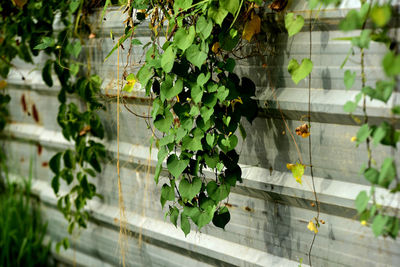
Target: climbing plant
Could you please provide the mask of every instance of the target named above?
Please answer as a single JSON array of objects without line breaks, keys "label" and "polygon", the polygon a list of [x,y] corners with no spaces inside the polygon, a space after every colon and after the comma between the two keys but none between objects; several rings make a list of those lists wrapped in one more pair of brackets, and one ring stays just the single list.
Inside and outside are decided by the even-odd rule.
[{"label": "climbing plant", "polygon": [[[189,220],[193,221],[199,229],[211,222],[218,227],[224,228],[230,219],[229,210],[222,204],[236,183],[241,181],[241,169],[238,164],[239,155],[235,149],[238,143],[238,132],[245,138],[246,134],[242,124],[244,118],[251,123],[258,113],[256,101],[252,98],[255,94],[255,85],[249,78],[241,78],[234,74],[235,60],[232,55],[242,41],[250,42],[261,29],[260,8],[261,1],[132,1],[129,9],[132,15],[134,10],[139,10],[135,15],[140,22],[148,16],[152,33],[152,41],[148,45],[145,62],[136,76],[129,75],[124,89],[128,91],[132,90],[132,80],[138,80],[149,95],[154,97],[151,115],[157,133],[158,163],[156,167],[154,179],[158,183],[165,159],[168,172],[168,181],[162,184],[160,202],[163,207],[168,203],[167,213],[172,223],[176,226],[179,218],[182,231],[187,235],[191,228]],[[126,36],[134,32],[136,26],[127,25]],[[160,37],[167,39],[163,44],[158,41]],[[214,175],[206,178],[206,170]]]},{"label": "climbing plant", "polygon": [[[79,61],[84,41],[95,31],[87,19],[94,8],[105,5],[102,1],[71,0],[67,1],[44,1],[9,0],[0,2],[0,74],[3,78],[7,78],[10,68],[18,70],[11,61],[17,57],[28,63],[35,64],[34,57],[39,55],[40,50],[48,59],[42,67],[42,78],[46,85],[50,87],[54,86],[53,77],[57,76],[60,88],[58,98],[60,105],[57,120],[62,129],[63,136],[74,143],[75,148],[59,152],[50,160],[49,165],[55,175],[51,184],[58,197],[58,207],[62,212],[69,223],[68,230],[71,234],[76,225],[86,227],[88,215],[84,208],[88,200],[98,195],[94,184],[90,182],[90,176],[95,177],[97,173],[101,172],[101,162],[105,156],[105,146],[92,138],[102,139],[104,135],[104,129],[96,110],[105,108],[97,96],[100,92],[101,80],[99,76],[90,74],[90,63],[86,66]],[[68,100],[71,96],[76,96],[86,105],[83,109],[73,101]],[[9,97],[1,95],[1,106],[9,101]],[[69,191],[60,191],[60,186],[63,182],[69,187]],[[1,108],[1,127],[7,113]],[[64,247],[68,247],[68,240],[64,239],[62,243]],[[7,84],[2,81],[1,88]],[[21,72],[21,79],[26,80]]]},{"label": "climbing plant", "polygon": [[[350,56],[354,57],[358,54],[360,58],[361,73],[357,73],[348,68],[344,73],[344,85],[347,90],[353,88],[357,77],[361,82],[361,88],[354,88],[360,90],[353,101],[347,101],[344,107],[344,111],[349,112],[355,123],[360,125],[358,132],[351,140],[356,146],[365,145],[367,154],[367,161],[362,167],[360,172],[371,185],[370,191],[361,191],[356,198],[355,205],[360,217],[361,225],[370,225],[375,236],[389,236],[395,239],[398,235],[400,224],[398,212],[390,209],[390,201],[400,190],[400,182],[396,169],[395,156],[400,136],[400,132],[396,127],[398,119],[396,116],[400,115],[400,106],[391,106],[391,118],[380,122],[379,124],[371,123],[368,116],[368,99],[389,104],[392,99],[393,92],[397,91],[397,80],[400,73],[400,57],[398,49],[397,34],[390,30],[394,26],[398,27],[398,21],[394,15],[397,11],[390,1],[370,1],[360,0],[360,9],[350,10],[339,24],[340,30],[344,32],[359,30],[359,35],[338,39],[351,42],[351,48],[341,67],[345,66]],[[365,59],[367,51],[372,43],[379,44],[386,50],[385,55],[379,63],[385,73],[373,86],[367,84],[366,65]],[[388,146],[392,148],[393,155],[382,160],[375,158],[372,151],[376,146]],[[314,8],[320,5],[334,4],[339,5],[343,1],[326,1],[316,0],[310,2],[310,7]],[[384,188],[387,193],[378,197],[376,193],[376,188]],[[355,115],[358,110],[364,115],[360,116]]]}]

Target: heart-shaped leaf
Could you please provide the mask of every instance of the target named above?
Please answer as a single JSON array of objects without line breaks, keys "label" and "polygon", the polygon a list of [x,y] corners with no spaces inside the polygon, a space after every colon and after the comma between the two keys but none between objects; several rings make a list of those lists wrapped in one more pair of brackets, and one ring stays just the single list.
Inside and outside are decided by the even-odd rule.
[{"label": "heart-shaped leaf", "polygon": [[227,184],[222,184],[218,186],[218,185],[215,181],[211,181],[207,184],[206,189],[208,194],[214,201],[218,202],[226,198],[229,194],[230,190],[230,186]]},{"label": "heart-shaped leaf", "polygon": [[202,98],[203,94],[203,90],[200,86],[196,84],[197,85],[192,86],[191,91],[191,97],[194,103],[196,103],[196,104],[200,102]]},{"label": "heart-shaped leaf", "polygon": [[213,26],[211,21],[206,19],[204,16],[202,16],[197,20],[196,27],[196,31],[200,36],[203,40],[207,39],[210,35],[212,31]]},{"label": "heart-shaped leaf", "polygon": [[195,34],[195,30],[194,26],[192,26],[187,30],[184,28],[179,28],[175,34],[174,37],[174,42],[178,48],[184,51],[189,48],[192,44],[194,40]]},{"label": "heart-shaped leaf", "polygon": [[231,122],[231,117],[229,116],[226,117],[225,115],[222,120],[223,120],[224,124],[227,126],[229,126],[230,120]]},{"label": "heart-shaped leaf", "polygon": [[226,99],[229,94],[229,90],[227,90],[224,86],[220,86],[219,88],[218,86],[217,97],[220,102],[222,102]]},{"label": "heart-shaped leaf", "polygon": [[184,201],[191,201],[200,191],[202,184],[201,180],[197,177],[195,177],[191,183],[186,179],[182,179],[179,184],[179,190],[180,194]]},{"label": "heart-shaped leaf", "polygon": [[199,217],[198,215],[197,223],[196,223],[199,229],[199,230],[204,226],[210,223],[214,215],[215,209],[216,211],[216,206],[209,206],[204,212],[200,212]]},{"label": "heart-shaped leaf", "polygon": [[350,70],[346,70],[344,74],[344,82],[346,89],[350,89],[354,84],[356,76],[356,72],[351,72]]},{"label": "heart-shaped leaf", "polygon": [[212,147],[214,146],[215,136],[216,135],[212,134],[208,133],[206,136],[206,141],[209,146]]},{"label": "heart-shaped leaf", "polygon": [[170,45],[161,56],[161,66],[166,73],[168,73],[171,71],[174,64],[174,62],[176,54],[174,50],[172,45]]},{"label": "heart-shaped leaf", "polygon": [[202,86],[210,79],[211,75],[209,71],[206,76],[204,73],[201,73],[197,78],[197,84],[200,86]]},{"label": "heart-shaped leaf", "polygon": [[166,202],[167,201],[174,201],[175,199],[175,193],[174,188],[166,184],[164,184],[161,189],[161,192],[160,201],[163,208]]},{"label": "heart-shaped leaf", "polygon": [[154,126],[159,130],[162,132],[167,133],[170,128],[173,121],[173,117],[172,113],[168,110],[165,110],[165,116],[157,115],[157,116],[154,122]]},{"label": "heart-shaped leaf", "polygon": [[204,122],[207,122],[210,118],[213,113],[214,113],[214,109],[210,108],[210,109],[205,106],[202,106],[200,110],[201,117],[203,118]]},{"label": "heart-shaped leaf", "polygon": [[182,213],[181,216],[181,228],[185,235],[185,237],[189,234],[190,230],[191,226],[190,228],[190,223],[187,216]]},{"label": "heart-shaped leaf", "polygon": [[173,154],[169,156],[167,160],[167,167],[169,171],[174,177],[178,178],[186,168],[187,167],[189,163],[189,159],[178,160],[180,159],[174,154]]},{"label": "heart-shaped leaf", "polygon": [[225,229],[226,224],[230,221],[230,214],[228,208],[225,206],[221,208],[214,213],[214,216],[212,221],[214,225],[220,228]]},{"label": "heart-shaped leaf", "polygon": [[295,17],[294,13],[288,13],[285,17],[285,28],[287,29],[289,37],[290,37],[298,33],[303,28],[304,24],[304,18],[300,15],[298,15]]},{"label": "heart-shaped leaf", "polygon": [[296,59],[291,59],[288,66],[288,70],[292,77],[292,80],[297,84],[302,80],[308,76],[311,72],[313,68],[313,64],[311,60],[307,58],[303,59],[300,65],[298,63]]},{"label": "heart-shaped leaf", "polygon": [[183,88],[183,80],[181,79],[177,79],[173,87],[169,88],[170,89],[166,92],[165,96],[167,100],[170,100],[176,96],[180,93],[182,92]]},{"label": "heart-shaped leaf", "polygon": [[200,50],[198,45],[191,45],[186,51],[186,57],[190,63],[191,63],[199,68],[201,68],[201,67],[206,60],[207,59],[207,55],[204,51]]}]

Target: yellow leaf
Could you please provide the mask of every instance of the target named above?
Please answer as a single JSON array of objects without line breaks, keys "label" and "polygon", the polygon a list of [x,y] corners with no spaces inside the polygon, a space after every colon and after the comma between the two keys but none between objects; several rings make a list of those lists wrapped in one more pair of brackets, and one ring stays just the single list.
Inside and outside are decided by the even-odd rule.
[{"label": "yellow leaf", "polygon": [[219,52],[220,47],[220,43],[219,42],[215,42],[217,43],[214,43],[211,50],[213,50],[211,51],[215,53],[215,54]]},{"label": "yellow leaf", "polygon": [[256,34],[260,32],[261,20],[259,16],[258,15],[254,15],[251,20],[247,21],[244,28],[242,36],[244,40],[251,41],[252,38],[254,34]]},{"label": "yellow leaf", "polygon": [[309,221],[309,223],[307,227],[309,230],[315,233],[318,233],[318,230],[316,226],[313,222],[314,221]]},{"label": "yellow leaf", "polygon": [[305,165],[299,163],[293,164],[289,164],[289,163],[285,166],[290,170],[291,170],[294,177],[298,183],[302,184],[302,177],[304,173],[305,167]]},{"label": "yellow leaf", "polygon": [[366,226],[367,224],[366,220],[362,220],[360,223],[362,224],[360,225]]},{"label": "yellow leaf", "polygon": [[7,85],[7,82],[5,80],[1,80],[0,83],[0,89],[4,89]]},{"label": "yellow leaf", "polygon": [[310,134],[310,132],[306,133],[303,133],[302,136],[301,134],[302,138],[307,138]]},{"label": "yellow leaf", "polygon": [[12,0],[13,4],[19,8],[22,9],[25,4],[26,4],[28,0]]},{"label": "yellow leaf", "polygon": [[355,136],[354,135],[351,139],[351,142],[353,142],[357,141],[357,137]]}]

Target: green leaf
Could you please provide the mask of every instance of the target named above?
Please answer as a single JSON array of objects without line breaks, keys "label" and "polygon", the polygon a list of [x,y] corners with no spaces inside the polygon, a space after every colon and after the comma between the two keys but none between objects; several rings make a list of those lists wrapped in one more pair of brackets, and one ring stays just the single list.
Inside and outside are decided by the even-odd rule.
[{"label": "green leaf", "polygon": [[47,48],[50,47],[54,47],[55,45],[55,40],[53,38],[49,37],[43,37],[42,39],[42,43],[39,44],[34,47],[34,49],[38,50],[42,50]]},{"label": "green leaf", "polygon": [[207,108],[206,106],[202,106],[200,110],[201,117],[202,117],[205,123],[209,121],[210,118],[214,112],[214,109],[212,108]]},{"label": "green leaf", "polygon": [[173,68],[174,62],[176,55],[175,50],[174,52],[173,46],[170,45],[162,55],[161,58],[161,66],[163,70],[167,73],[171,72],[172,68]]},{"label": "green leaf", "polygon": [[51,68],[52,70],[53,61],[49,59],[49,60],[46,61],[45,65],[42,70],[42,76],[43,80],[46,84],[47,86],[52,87],[53,85],[52,75]]},{"label": "green leaf", "polygon": [[227,197],[228,197],[230,190],[230,185],[228,184],[222,184],[218,186],[218,185],[215,181],[211,181],[207,184],[206,189],[209,197],[215,201],[218,202],[225,199]]},{"label": "green leaf", "polygon": [[219,87],[218,88],[217,93],[217,97],[220,102],[222,102],[227,98],[229,94],[229,90],[224,87],[226,86],[221,86]]},{"label": "green leaf", "polygon": [[194,151],[198,151],[203,149],[201,142],[202,137],[191,137],[187,135],[182,140],[182,149]]},{"label": "green leaf", "polygon": [[381,235],[384,233],[385,227],[389,219],[389,217],[388,216],[384,216],[380,214],[373,219],[372,227],[371,227],[374,234],[377,238],[380,234]]},{"label": "green leaf", "polygon": [[218,7],[218,8],[213,5],[208,10],[208,17],[209,17],[213,20],[219,25],[222,26],[222,23],[226,16],[227,16],[228,12],[227,10],[221,7]]},{"label": "green leaf", "polygon": [[382,6],[376,5],[374,6],[371,11],[371,15],[370,15],[373,22],[379,27],[383,27],[390,21],[391,17],[392,14],[390,5],[388,4],[386,4]]},{"label": "green leaf", "polygon": [[155,169],[154,179],[156,183],[157,185],[159,181],[159,177],[161,173],[162,169],[162,161],[158,161]]},{"label": "green leaf", "polygon": [[187,135],[187,130],[186,130],[181,127],[177,130],[175,141],[177,142],[175,143],[179,143],[182,139],[183,137]]},{"label": "green leaf", "polygon": [[354,84],[356,76],[356,72],[351,72],[350,70],[346,70],[344,74],[344,82],[346,89],[350,89]]},{"label": "green leaf", "polygon": [[200,74],[197,78],[197,85],[202,86],[210,79],[211,75],[211,74],[209,71],[206,75],[203,73]]},{"label": "green leaf", "polygon": [[219,162],[219,158],[218,155],[208,156],[210,155],[206,154],[204,156],[205,161],[208,167],[209,166],[211,168],[215,168]]},{"label": "green leaf", "polygon": [[[175,97],[180,93],[182,92],[183,88],[183,80],[181,79],[177,79],[175,82],[174,86],[168,88],[166,92],[164,92],[165,96],[166,99],[169,100],[173,99]],[[165,91],[166,87],[162,87],[161,91]]]},{"label": "green leaf", "polygon": [[50,168],[55,174],[59,174],[60,170],[60,162],[62,154],[62,152],[59,152],[56,154],[50,159],[49,164]]},{"label": "green leaf", "polygon": [[171,223],[173,223],[177,228],[177,222],[179,214],[179,212],[178,208],[174,206],[175,207],[170,208],[170,219]]},{"label": "green leaf", "polygon": [[184,202],[189,201],[190,201],[199,193],[202,186],[202,184],[201,180],[197,177],[195,177],[192,182],[191,184],[186,178],[181,180],[179,184],[179,190],[180,194],[183,199]]},{"label": "green leaf", "polygon": [[172,113],[168,110],[164,110],[165,114],[164,116],[158,115],[154,121],[154,126],[159,130],[162,132],[167,133],[171,126],[173,122],[173,117]]},{"label": "green leaf", "polygon": [[400,115],[400,105],[398,105],[392,108],[392,112],[393,114]]},{"label": "green leaf", "polygon": [[195,222],[197,225],[199,229],[199,230],[206,225],[210,223],[214,215],[216,208],[216,206],[209,206],[204,212],[200,212],[200,213],[198,216],[197,223]]},{"label": "green leaf", "polygon": [[235,15],[237,10],[238,10],[239,6],[239,0],[221,0],[219,1],[220,7],[221,7],[232,14],[233,15]]},{"label": "green leaf", "polygon": [[142,45],[142,42],[138,39],[132,39],[132,43],[131,41],[132,45]]},{"label": "green leaf", "polygon": [[368,86],[364,87],[362,90],[363,93],[371,97],[371,99],[377,99],[387,103],[391,96],[395,86],[395,82],[393,81],[377,81],[376,84],[376,89],[374,89]]},{"label": "green leaf", "polygon": [[197,35],[198,33],[201,38],[201,39],[206,40],[210,35],[212,31],[213,26],[211,21],[210,21],[203,16],[201,16],[197,21],[196,25],[196,29]]},{"label": "green leaf", "polygon": [[55,194],[57,195],[59,191],[60,185],[59,179],[59,175],[55,175],[57,176],[54,176],[52,180],[51,185]]},{"label": "green leaf", "polygon": [[79,71],[79,64],[71,64],[70,67],[70,72],[72,76],[76,76]]},{"label": "green leaf", "polygon": [[214,225],[220,228],[225,229],[226,224],[230,221],[230,214],[228,208],[225,206],[221,208],[214,213],[214,216],[212,221]]},{"label": "green leaf", "polygon": [[154,73],[153,69],[149,66],[146,64],[138,71],[137,76],[138,79],[142,86],[145,87],[150,79],[153,77]]},{"label": "green leaf", "polygon": [[343,107],[343,109],[345,112],[352,113],[356,110],[358,105],[356,105],[358,104],[352,101],[347,101]]},{"label": "green leaf", "polygon": [[206,141],[209,146],[212,147],[214,146],[215,136],[215,134],[208,133],[206,136]]},{"label": "green leaf", "polygon": [[194,117],[200,114],[200,110],[199,110],[198,106],[192,106],[190,111],[189,114],[190,115]]},{"label": "green leaf", "polygon": [[386,157],[381,167],[380,173],[378,181],[378,184],[383,187],[388,188],[391,182],[392,182],[396,175],[396,168],[392,158],[388,157],[387,159]]},{"label": "green leaf", "polygon": [[184,51],[191,46],[194,40],[195,34],[195,30],[194,26],[190,26],[188,30],[187,30],[184,28],[179,28],[175,34],[174,37],[174,43],[177,47],[183,51]]},{"label": "green leaf", "polygon": [[71,43],[71,47],[69,51],[73,57],[74,56],[76,58],[78,57],[81,51],[82,47],[80,41],[75,41],[72,45]]},{"label": "green leaf", "polygon": [[189,234],[190,230],[191,226],[190,228],[190,223],[186,215],[183,214],[185,213],[181,213],[181,228],[185,235],[185,237]]},{"label": "green leaf", "polygon": [[369,46],[371,39],[371,30],[367,29],[368,30],[363,30],[360,35],[360,36],[352,38],[352,39],[351,43],[355,46],[359,47],[360,48],[369,48]]},{"label": "green leaf", "polygon": [[[106,11],[108,7],[111,3],[111,0],[106,0],[106,1],[103,8],[101,15],[100,21],[102,21],[106,12]],[[77,0],[78,3],[81,1]]]},{"label": "green leaf", "polygon": [[391,76],[395,75],[400,74],[400,55],[395,55],[393,51],[389,51],[384,57],[382,61],[382,64],[386,75]]},{"label": "green leaf", "polygon": [[372,131],[372,129],[370,129],[368,124],[363,124],[359,129],[356,136],[357,138],[357,145],[358,145],[363,142],[369,137]]},{"label": "green leaf", "polygon": [[366,191],[361,191],[357,196],[355,201],[355,205],[358,212],[360,214],[367,208],[369,199],[368,195]]},{"label": "green leaf", "polygon": [[377,145],[383,140],[387,133],[387,127],[381,125],[381,126],[376,129],[375,130],[373,133],[373,143],[375,146]]},{"label": "green leaf", "polygon": [[[80,4],[80,1],[78,0],[74,0],[70,2],[69,7],[70,12],[73,13],[77,10]],[[110,0],[108,0],[106,1],[110,2]]]},{"label": "green leaf", "polygon": [[129,31],[122,36],[120,38],[118,41],[107,55],[104,60],[105,61],[112,55],[114,51],[118,49],[119,46],[121,46],[121,44],[125,42],[127,38],[129,38],[132,34],[132,33],[135,28],[131,28]]},{"label": "green leaf", "polygon": [[289,37],[290,37],[300,32],[304,25],[304,18],[300,15],[298,15],[295,17],[294,13],[288,13],[285,17],[285,28],[287,29]]},{"label": "green leaf", "polygon": [[361,28],[363,21],[361,18],[359,13],[355,10],[350,10],[344,19],[340,21],[339,26],[339,28],[343,31],[349,31]]},{"label": "green leaf", "polygon": [[174,177],[179,178],[179,177],[189,164],[189,159],[181,159],[181,160],[174,154],[173,154],[169,156],[167,160],[167,167],[169,171]]},{"label": "green leaf", "polygon": [[313,68],[313,64],[311,60],[307,58],[303,59],[300,65],[298,63],[296,59],[291,59],[288,66],[288,70],[292,77],[292,80],[297,84],[302,80],[308,76],[311,72]]},{"label": "green leaf", "polygon": [[236,135],[232,135],[229,137],[227,137],[220,140],[219,145],[222,150],[226,153],[234,149],[236,146],[238,142],[238,139]]},{"label": "green leaf", "polygon": [[190,63],[191,63],[199,68],[203,65],[207,58],[207,54],[204,52],[200,50],[198,45],[191,45],[186,51],[186,57]]},{"label": "green leaf", "polygon": [[170,135],[165,135],[164,137],[159,140],[159,144],[160,146],[164,146],[169,144],[173,142],[174,142],[174,140],[175,136],[172,134],[168,134]]},{"label": "green leaf", "polygon": [[64,154],[63,158],[65,167],[70,169],[75,168],[75,159],[73,151],[68,149],[68,150],[65,151]]},{"label": "green leaf", "polygon": [[177,13],[182,10],[186,10],[190,8],[192,5],[192,0],[175,0],[173,6],[174,12]]},{"label": "green leaf", "polygon": [[374,184],[378,184],[379,176],[379,171],[374,168],[367,168],[364,172],[364,176],[370,183]]},{"label": "green leaf", "polygon": [[174,201],[175,199],[175,193],[174,188],[168,185],[169,184],[164,184],[161,189],[161,193],[160,200],[162,207],[163,208],[167,200],[168,201]]},{"label": "green leaf", "polygon": [[203,94],[203,90],[200,86],[196,84],[197,85],[192,86],[191,91],[191,97],[194,103],[196,103],[196,104],[200,102],[202,98]]}]

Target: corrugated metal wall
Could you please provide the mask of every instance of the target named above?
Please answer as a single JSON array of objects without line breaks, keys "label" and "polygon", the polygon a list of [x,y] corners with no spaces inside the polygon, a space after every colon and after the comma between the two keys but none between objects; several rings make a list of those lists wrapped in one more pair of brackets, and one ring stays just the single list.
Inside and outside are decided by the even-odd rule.
[{"label": "corrugated metal wall", "polygon": [[[121,175],[129,234],[125,256],[127,266],[230,266],[297,266],[301,258],[307,263],[307,254],[313,235],[307,228],[308,221],[317,214],[311,204],[314,200],[309,173],[305,175],[303,185],[297,184],[285,166],[297,160],[296,149],[280,117],[270,86],[274,84],[280,106],[292,131],[301,124],[301,118],[308,113],[308,79],[295,86],[286,70],[290,58],[302,59],[309,56],[309,33],[307,24],[303,32],[288,40],[285,34],[276,35],[275,53],[267,58],[268,68],[272,69],[272,82],[268,78],[267,72],[258,58],[242,60],[236,70],[241,75],[250,77],[258,85],[257,95],[262,112],[252,125],[246,125],[248,137],[240,146],[243,175],[243,183],[234,188],[229,198],[231,220],[224,231],[211,226],[204,227],[200,233],[193,231],[185,238],[183,232],[164,220],[164,214],[159,203],[160,188],[152,181],[157,152],[149,149],[150,132],[143,119],[135,117],[122,107],[120,118],[120,143]],[[357,6],[358,1],[348,1],[339,9],[322,10],[312,32],[312,59],[314,63],[311,84],[311,124],[312,152],[316,189],[321,205],[321,217],[326,223],[322,225],[316,239],[312,255],[313,266],[400,266],[400,241],[373,237],[370,229],[362,226],[357,220],[354,201],[359,191],[369,189],[367,183],[358,173],[361,163],[366,161],[366,149],[362,146],[356,149],[350,141],[359,128],[343,110],[344,103],[354,97],[361,85],[359,77],[352,91],[346,91],[343,84],[343,70],[339,68],[349,49],[349,43],[333,39],[345,36],[337,27],[338,19],[346,14],[347,8]],[[8,91],[12,98],[10,106],[12,121],[6,131],[8,137],[5,142],[10,172],[15,177],[28,176],[29,162],[33,161],[34,190],[43,200],[42,210],[45,218],[49,220],[49,235],[57,240],[67,235],[65,220],[55,207],[56,199],[50,185],[52,175],[47,163],[55,152],[73,145],[64,140],[56,121],[58,84],[49,89],[43,82],[37,67],[16,61],[19,70],[27,80],[22,80],[18,72],[10,73]],[[116,104],[117,52],[104,63],[104,58],[114,44],[110,39],[110,29],[118,37],[123,31],[121,11],[110,9],[95,39],[88,40],[86,50],[91,56],[93,70],[104,79],[104,100],[107,104],[107,112],[101,113],[107,134],[105,143],[109,154],[103,173],[96,178],[96,184],[104,199],[92,202],[89,209],[94,217],[87,229],[72,238],[73,248],[57,256],[60,260],[84,266],[104,266],[121,264],[121,253],[119,249],[119,217],[116,160]],[[372,43],[366,57],[366,72],[369,85],[383,75],[379,67],[384,50],[382,46]],[[372,122],[390,118],[390,108],[393,103],[400,104],[398,93],[394,93],[393,100],[389,105],[368,101],[368,113]],[[139,113],[147,114],[150,102],[140,90],[125,99],[130,108]],[[374,158],[379,162],[386,156],[395,154],[399,166],[399,152],[389,148],[373,147]],[[307,18],[310,14],[304,1],[293,1],[292,7]],[[308,159],[308,139],[295,137],[304,159]],[[345,66],[360,73],[359,57],[355,56]],[[136,37],[146,43],[147,30],[144,26],[138,30]],[[141,48],[134,48],[133,57],[138,65],[142,54]],[[120,74],[125,64],[127,53],[127,49],[121,51]],[[33,106],[38,110],[40,122],[35,122],[31,115]],[[40,67],[45,63],[45,55],[35,59]],[[397,195],[390,205],[396,208],[400,201]],[[27,102],[27,112],[21,104],[22,97]],[[130,66],[127,71],[136,71],[138,66]],[[99,16],[93,16],[94,23],[99,23]],[[361,107],[355,113],[361,115]]]}]

